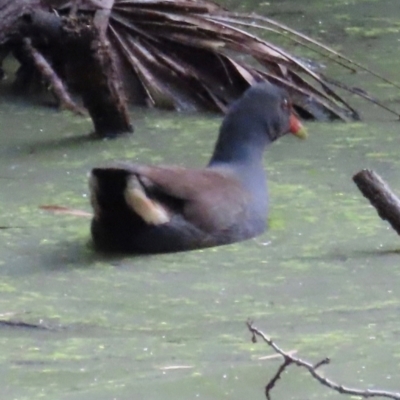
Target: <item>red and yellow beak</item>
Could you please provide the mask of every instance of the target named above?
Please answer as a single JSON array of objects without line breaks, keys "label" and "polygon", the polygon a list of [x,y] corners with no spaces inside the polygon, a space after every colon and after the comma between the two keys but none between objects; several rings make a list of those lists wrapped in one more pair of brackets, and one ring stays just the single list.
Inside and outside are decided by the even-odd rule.
[{"label": "red and yellow beak", "polygon": [[306,139],[308,135],[306,129],[302,124],[298,118],[293,114],[291,114],[289,123],[290,123],[289,131],[296,136],[301,139]]}]

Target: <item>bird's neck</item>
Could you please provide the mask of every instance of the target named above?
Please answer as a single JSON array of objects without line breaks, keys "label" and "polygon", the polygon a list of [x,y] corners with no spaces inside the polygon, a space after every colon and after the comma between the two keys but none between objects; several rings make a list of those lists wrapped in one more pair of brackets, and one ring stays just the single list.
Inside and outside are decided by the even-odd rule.
[{"label": "bird's neck", "polygon": [[269,143],[268,136],[263,132],[258,132],[255,127],[247,126],[226,126],[222,125],[220,133],[213,154],[209,163],[209,166],[213,166],[223,164],[227,164],[241,166],[245,168],[259,167],[262,163],[263,154],[266,147]]}]

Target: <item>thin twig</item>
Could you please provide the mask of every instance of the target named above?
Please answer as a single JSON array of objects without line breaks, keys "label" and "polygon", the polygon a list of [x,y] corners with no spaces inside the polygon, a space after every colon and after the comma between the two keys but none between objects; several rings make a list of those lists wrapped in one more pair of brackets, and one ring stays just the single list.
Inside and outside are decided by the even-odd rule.
[{"label": "thin twig", "polygon": [[265,387],[265,393],[267,400],[271,400],[270,393],[273,388],[278,380],[280,379],[282,374],[285,370],[292,362],[289,358],[285,358],[283,363],[279,368],[275,375],[274,376]]},{"label": "thin twig", "polygon": [[400,392],[393,392],[382,390],[374,390],[370,389],[364,390],[344,386],[336,383],[320,374],[317,370],[320,366],[325,365],[329,363],[329,359],[327,357],[314,365],[297,357],[291,355],[283,350],[272,341],[273,340],[264,334],[264,333],[254,326],[252,321],[248,321],[247,326],[252,335],[252,341],[256,342],[258,336],[279,354],[284,358],[284,362],[280,367],[278,371],[266,387],[266,396],[268,400],[270,400],[270,392],[283,371],[290,364],[295,364],[296,366],[305,368],[315,379],[323,385],[328,387],[342,394],[346,394],[354,396],[358,396],[366,398],[371,397],[383,397],[398,400],[400,400]]}]

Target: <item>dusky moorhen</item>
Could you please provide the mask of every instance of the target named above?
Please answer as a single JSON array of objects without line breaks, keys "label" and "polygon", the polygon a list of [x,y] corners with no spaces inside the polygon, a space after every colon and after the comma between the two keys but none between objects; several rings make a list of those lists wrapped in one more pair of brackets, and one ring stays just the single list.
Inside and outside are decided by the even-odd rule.
[{"label": "dusky moorhen", "polygon": [[282,89],[267,83],[259,83],[248,89],[230,108],[223,121],[213,155],[207,167],[200,169],[193,169],[174,166],[153,166],[122,163],[111,167],[95,168],[91,172],[89,183],[94,214],[91,229],[95,247],[101,250],[137,253],[153,253],[181,251],[220,245],[244,240],[260,234],[265,230],[268,206],[267,184],[263,164],[263,152],[270,143],[289,132],[303,137],[306,132],[294,114],[287,93]]}]

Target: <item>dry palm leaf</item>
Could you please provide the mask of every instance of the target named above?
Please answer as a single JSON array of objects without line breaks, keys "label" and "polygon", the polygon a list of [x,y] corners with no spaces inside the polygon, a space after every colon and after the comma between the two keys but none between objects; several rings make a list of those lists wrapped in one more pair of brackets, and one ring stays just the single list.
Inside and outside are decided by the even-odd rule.
[{"label": "dry palm leaf", "polygon": [[[250,85],[256,81],[267,80],[284,87],[290,92],[295,107],[303,117],[319,119],[359,119],[359,114],[333,88],[339,87],[364,98],[397,115],[399,115],[361,90],[354,89],[328,78],[304,61],[268,40],[264,36],[283,35],[296,43],[313,50],[317,54],[351,71],[364,70],[388,83],[384,78],[317,41],[269,18],[253,14],[240,14],[227,11],[215,3],[203,0],[115,0],[110,13],[107,34],[128,98],[145,103],[149,106],[181,110],[223,110]],[[100,8],[100,0],[66,2],[56,10],[64,15],[72,11],[90,15]],[[261,39],[254,31],[265,33]]]}]

